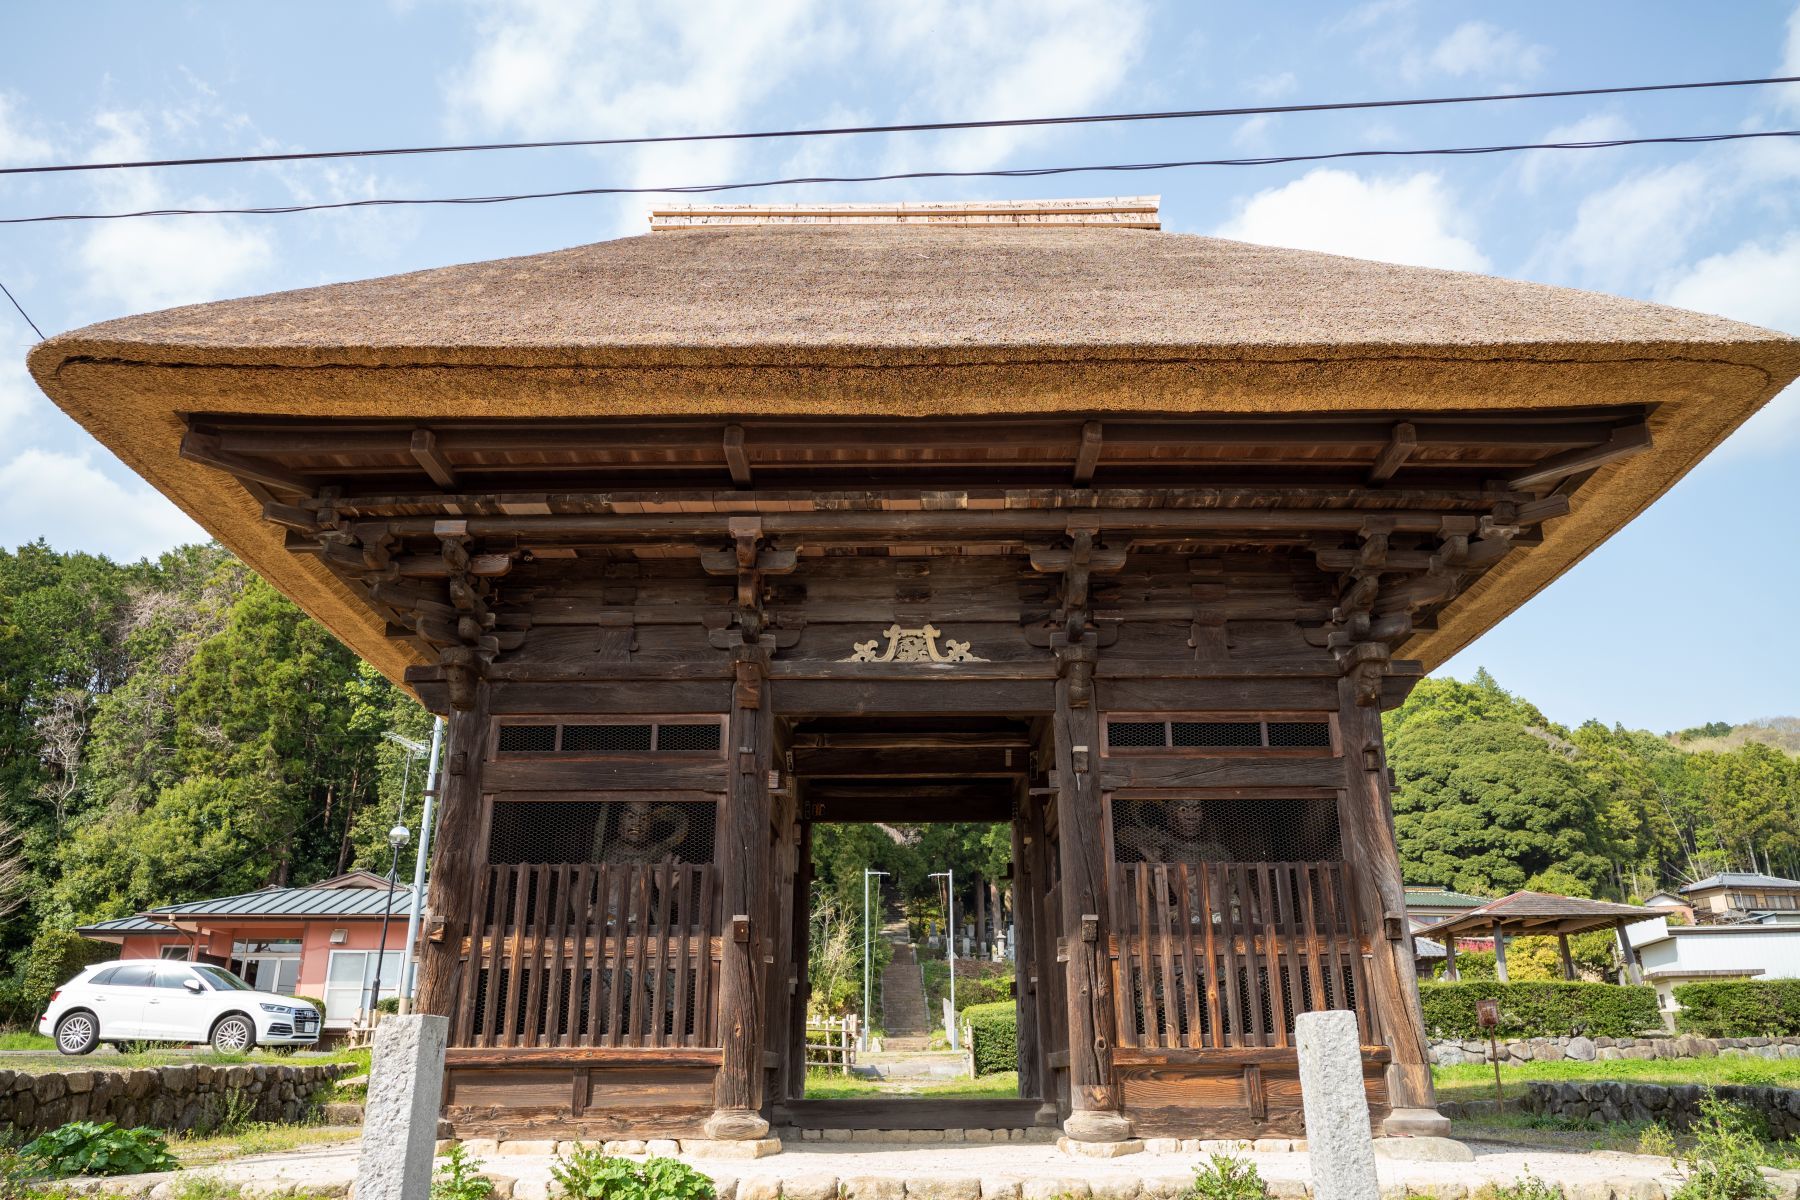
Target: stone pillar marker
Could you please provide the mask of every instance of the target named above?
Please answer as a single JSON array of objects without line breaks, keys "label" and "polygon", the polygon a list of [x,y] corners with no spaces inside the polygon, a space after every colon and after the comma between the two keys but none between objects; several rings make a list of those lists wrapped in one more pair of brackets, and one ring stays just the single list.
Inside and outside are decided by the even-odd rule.
[{"label": "stone pillar marker", "polygon": [[429,1015],[391,1015],[382,1020],[376,1030],[355,1189],[358,1200],[427,1200],[430,1190],[448,1032],[448,1018]]},{"label": "stone pillar marker", "polygon": [[1339,1010],[1303,1013],[1296,1018],[1296,1044],[1314,1200],[1378,1200],[1379,1190],[1356,1018],[1353,1012]]}]

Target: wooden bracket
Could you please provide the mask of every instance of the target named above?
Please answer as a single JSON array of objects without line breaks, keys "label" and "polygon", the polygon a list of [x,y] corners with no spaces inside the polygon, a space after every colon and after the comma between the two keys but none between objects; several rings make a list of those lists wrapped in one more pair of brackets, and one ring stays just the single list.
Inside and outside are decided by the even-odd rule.
[{"label": "wooden bracket", "polygon": [[1383,918],[1383,926],[1384,936],[1391,941],[1401,941],[1406,935],[1406,920],[1401,917],[1389,915]]},{"label": "wooden bracket", "polygon": [[1080,919],[1081,925],[1081,940],[1085,943],[1097,943],[1099,939],[1099,918],[1097,914],[1083,914]]},{"label": "wooden bracket", "polygon": [[740,914],[732,916],[730,920],[731,936],[735,943],[746,944],[750,941],[751,931],[751,922],[749,916]]}]

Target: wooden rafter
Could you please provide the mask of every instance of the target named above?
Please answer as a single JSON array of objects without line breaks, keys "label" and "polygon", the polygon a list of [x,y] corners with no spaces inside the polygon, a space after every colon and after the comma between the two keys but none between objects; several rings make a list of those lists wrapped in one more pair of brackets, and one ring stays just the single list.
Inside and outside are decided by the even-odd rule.
[{"label": "wooden rafter", "polygon": [[1508,482],[1508,487],[1522,489],[1547,482],[1551,482],[1634,455],[1651,447],[1651,436],[1647,425],[1637,424],[1616,429],[1603,445],[1573,450],[1548,458],[1529,471],[1514,476]]},{"label": "wooden rafter", "polygon": [[435,433],[428,429],[418,429],[412,434],[409,447],[411,456],[436,484],[447,490],[455,489],[458,484],[457,477],[448,460],[438,446]]}]

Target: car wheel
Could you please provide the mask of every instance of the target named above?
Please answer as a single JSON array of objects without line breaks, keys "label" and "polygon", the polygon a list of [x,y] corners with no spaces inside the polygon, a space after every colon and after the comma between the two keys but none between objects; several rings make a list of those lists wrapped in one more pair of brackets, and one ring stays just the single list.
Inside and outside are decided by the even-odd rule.
[{"label": "car wheel", "polygon": [[211,1038],[211,1044],[216,1051],[227,1053],[236,1053],[248,1051],[254,1047],[254,1028],[249,1018],[238,1014],[232,1014],[221,1020],[214,1028]]},{"label": "car wheel", "polygon": [[55,1029],[55,1040],[59,1051],[65,1055],[84,1055],[91,1052],[98,1044],[99,1027],[95,1015],[85,1010],[74,1010],[64,1015],[58,1022]]}]

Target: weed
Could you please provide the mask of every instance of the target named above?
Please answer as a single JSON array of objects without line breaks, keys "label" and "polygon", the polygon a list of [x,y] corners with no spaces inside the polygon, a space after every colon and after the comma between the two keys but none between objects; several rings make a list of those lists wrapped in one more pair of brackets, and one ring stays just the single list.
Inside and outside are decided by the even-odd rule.
[{"label": "weed", "polygon": [[1667,1158],[1674,1160],[1677,1154],[1677,1145],[1671,1130],[1660,1124],[1651,1124],[1642,1131],[1638,1141],[1637,1152],[1644,1155]]},{"label": "weed", "polygon": [[1700,1103],[1701,1117],[1694,1127],[1695,1143],[1683,1162],[1683,1183],[1670,1200],[1765,1200],[1774,1194],[1761,1171],[1766,1152],[1745,1112],[1709,1093]]},{"label": "weed", "polygon": [[1563,1194],[1561,1186],[1548,1183],[1531,1171],[1528,1164],[1521,1175],[1511,1184],[1487,1184],[1477,1191],[1475,1200],[1562,1200]]},{"label": "weed", "polygon": [[1247,1159],[1228,1154],[1213,1152],[1208,1161],[1195,1167],[1195,1177],[1181,1200],[1261,1200],[1268,1195],[1267,1187],[1254,1164]]},{"label": "weed", "polygon": [[479,1173],[479,1164],[459,1142],[451,1146],[444,1157],[443,1163],[434,1174],[430,1194],[431,1200],[487,1200],[494,1190],[494,1183]]},{"label": "weed", "polygon": [[146,1128],[122,1129],[110,1122],[77,1121],[65,1124],[38,1137],[21,1148],[19,1155],[30,1167],[52,1177],[63,1178],[74,1175],[125,1175],[176,1169],[177,1163],[160,1131]]},{"label": "weed", "polygon": [[715,1193],[713,1181],[706,1175],[675,1159],[652,1157],[640,1165],[628,1159],[607,1155],[597,1149],[579,1145],[569,1156],[559,1155],[551,1174],[567,1196],[590,1200],[711,1200]]}]

